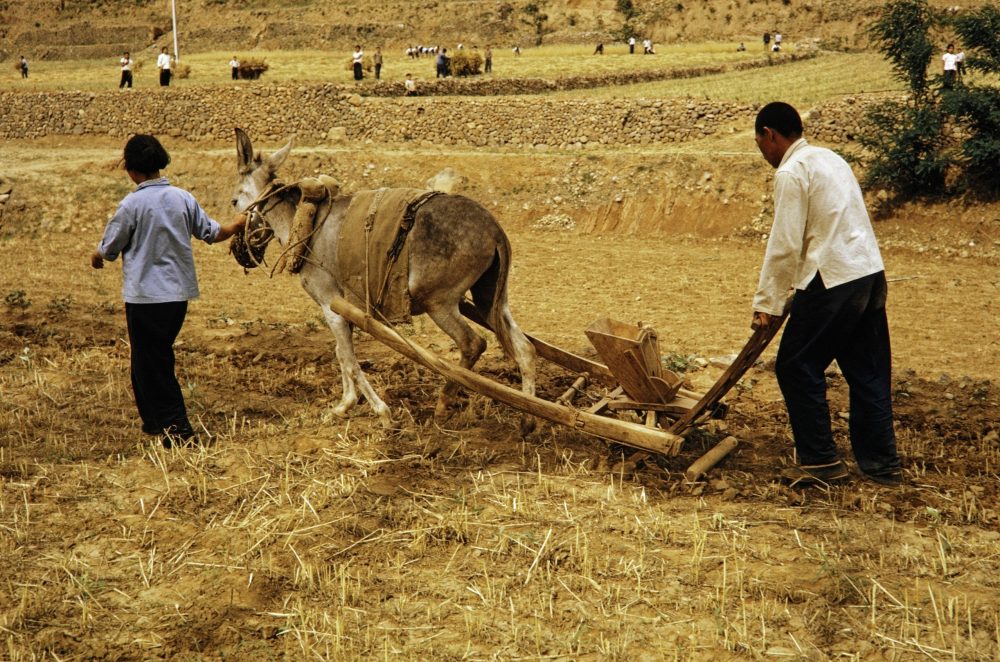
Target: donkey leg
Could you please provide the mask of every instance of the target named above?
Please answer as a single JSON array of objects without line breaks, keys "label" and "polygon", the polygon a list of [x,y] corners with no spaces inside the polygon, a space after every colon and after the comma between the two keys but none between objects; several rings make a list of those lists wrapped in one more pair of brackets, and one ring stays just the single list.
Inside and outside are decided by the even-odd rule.
[{"label": "donkey leg", "polygon": [[[427,311],[428,316],[450,337],[454,340],[461,354],[460,366],[471,370],[486,348],[486,341],[476,333],[460,314],[457,303],[451,306],[441,306]],[[435,417],[440,418],[446,415],[448,406],[453,400],[459,389],[459,385],[453,382],[446,382],[440,393],[435,409]]]},{"label": "donkey leg", "polygon": [[[536,350],[526,336],[513,319],[508,307],[504,304],[502,312],[510,330],[510,339],[514,354],[514,359],[518,366],[522,382],[522,393],[534,397],[536,389]],[[535,417],[523,413],[520,424],[520,429],[522,436],[526,436],[535,430],[537,422]]]},{"label": "donkey leg", "polygon": [[335,352],[341,369],[343,388],[342,400],[334,408],[334,414],[345,418],[348,413],[358,402],[358,388],[371,405],[383,426],[388,427],[392,424],[389,408],[372,388],[358,362],[353,345],[352,327],[348,321],[327,307],[323,306],[324,317],[335,336],[336,342]]}]

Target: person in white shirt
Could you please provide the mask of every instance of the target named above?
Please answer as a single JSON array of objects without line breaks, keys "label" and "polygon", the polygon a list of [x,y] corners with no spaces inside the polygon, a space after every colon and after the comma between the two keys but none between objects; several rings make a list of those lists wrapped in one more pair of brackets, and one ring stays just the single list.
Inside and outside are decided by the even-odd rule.
[{"label": "person in white shirt", "polygon": [[360,45],[356,45],[354,53],[352,55],[352,61],[354,80],[358,81],[362,80],[363,76],[362,64],[363,64],[364,53]]},{"label": "person in white shirt", "polygon": [[629,54],[634,54],[636,41],[634,36],[630,36],[628,40],[629,52]]},{"label": "person in white shirt", "polygon": [[404,82],[405,96],[416,96],[417,94],[415,81],[413,79],[410,73],[407,73]]},{"label": "person in white shirt", "polygon": [[238,59],[236,55],[234,55],[229,63],[231,70],[231,80],[238,80],[239,76],[239,68],[240,64]]},{"label": "person in white shirt", "polygon": [[172,59],[168,52],[167,47],[162,47],[161,52],[158,56],[157,61],[157,67],[159,71],[159,81],[161,86],[169,86],[171,78],[171,65]]},{"label": "person in white shirt", "polygon": [[774,35],[774,43],[778,50],[782,45],[782,35],[780,31],[776,31]]},{"label": "person in white shirt", "polygon": [[781,476],[792,485],[824,484],[848,478],[848,471],[834,444],[826,392],[825,369],[836,359],[850,390],[849,433],[854,456],[863,477],[882,484],[897,485],[903,480],[894,434],[891,398],[891,350],[885,306],[887,289],[883,262],[859,185],[848,163],[833,151],[809,145],[803,138],[802,120],[792,105],[774,101],[760,110],[755,121],[755,141],[764,158],[776,171],[774,182],[774,218],[753,303],[753,328],[779,323],[794,288],[789,317],[777,355],[775,371],[787,407],[799,465],[785,470]]},{"label": "person in white shirt", "polygon": [[943,67],[943,73],[944,77],[943,86],[947,89],[953,89],[957,73],[957,67],[958,61],[957,56],[954,52],[954,45],[950,42],[946,48],[946,52],[942,55]]},{"label": "person in white shirt", "polygon": [[965,62],[965,55],[964,50],[959,50],[955,57],[956,69],[956,78],[957,82],[961,83],[963,79],[965,71],[964,60]]},{"label": "person in white shirt", "polygon": [[133,74],[132,72],[133,62],[128,51],[126,51],[120,59],[121,75],[120,80],[119,89],[132,88],[133,84]]}]

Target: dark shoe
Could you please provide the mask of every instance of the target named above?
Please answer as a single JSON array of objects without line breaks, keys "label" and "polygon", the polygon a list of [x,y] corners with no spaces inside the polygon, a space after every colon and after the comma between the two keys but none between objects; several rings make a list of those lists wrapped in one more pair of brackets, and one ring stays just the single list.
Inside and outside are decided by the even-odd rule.
[{"label": "dark shoe", "polygon": [[841,460],[832,463],[819,465],[802,465],[788,468],[782,471],[781,478],[790,487],[818,485],[825,485],[846,479],[850,475],[846,464]]},{"label": "dark shoe", "polygon": [[862,477],[867,480],[881,485],[890,486],[898,486],[902,484],[903,480],[902,470],[898,469],[894,469],[876,473],[871,473],[861,472]]},{"label": "dark shoe", "polygon": [[141,428],[142,432],[145,434],[154,436],[159,435],[163,433],[163,429],[154,425],[146,424],[144,423]]},{"label": "dark shoe", "polygon": [[192,428],[188,425],[183,427],[171,426],[163,430],[163,435],[161,441],[164,448],[179,447],[191,447],[199,442]]}]

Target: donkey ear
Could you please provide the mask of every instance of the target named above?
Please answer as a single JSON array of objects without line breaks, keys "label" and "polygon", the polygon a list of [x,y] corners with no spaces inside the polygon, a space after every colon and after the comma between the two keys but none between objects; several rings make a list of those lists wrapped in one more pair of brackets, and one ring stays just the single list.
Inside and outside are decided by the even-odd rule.
[{"label": "donkey ear", "polygon": [[292,146],[292,140],[290,139],[288,143],[268,158],[265,164],[269,171],[272,175],[276,173],[278,169],[286,159]]},{"label": "donkey ear", "polygon": [[237,145],[237,168],[239,174],[244,175],[252,171],[253,151],[251,140],[246,132],[239,128],[235,128],[236,141]]}]

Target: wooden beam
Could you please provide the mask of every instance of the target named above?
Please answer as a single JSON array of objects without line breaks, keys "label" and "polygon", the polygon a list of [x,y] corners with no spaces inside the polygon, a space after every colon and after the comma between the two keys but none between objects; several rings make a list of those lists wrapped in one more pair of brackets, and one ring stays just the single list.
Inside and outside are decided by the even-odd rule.
[{"label": "wooden beam", "polygon": [[375,320],[338,295],[329,303],[333,310],[392,349],[454,382],[526,413],[602,438],[647,451],[668,455],[677,455],[684,438],[665,431],[588,413],[528,395],[447,361],[402,336],[392,328]]},{"label": "wooden beam", "polygon": [[685,474],[685,478],[690,482],[696,481],[710,469],[716,465],[738,446],[739,440],[733,436],[727,436],[707,452],[690,465]]}]

